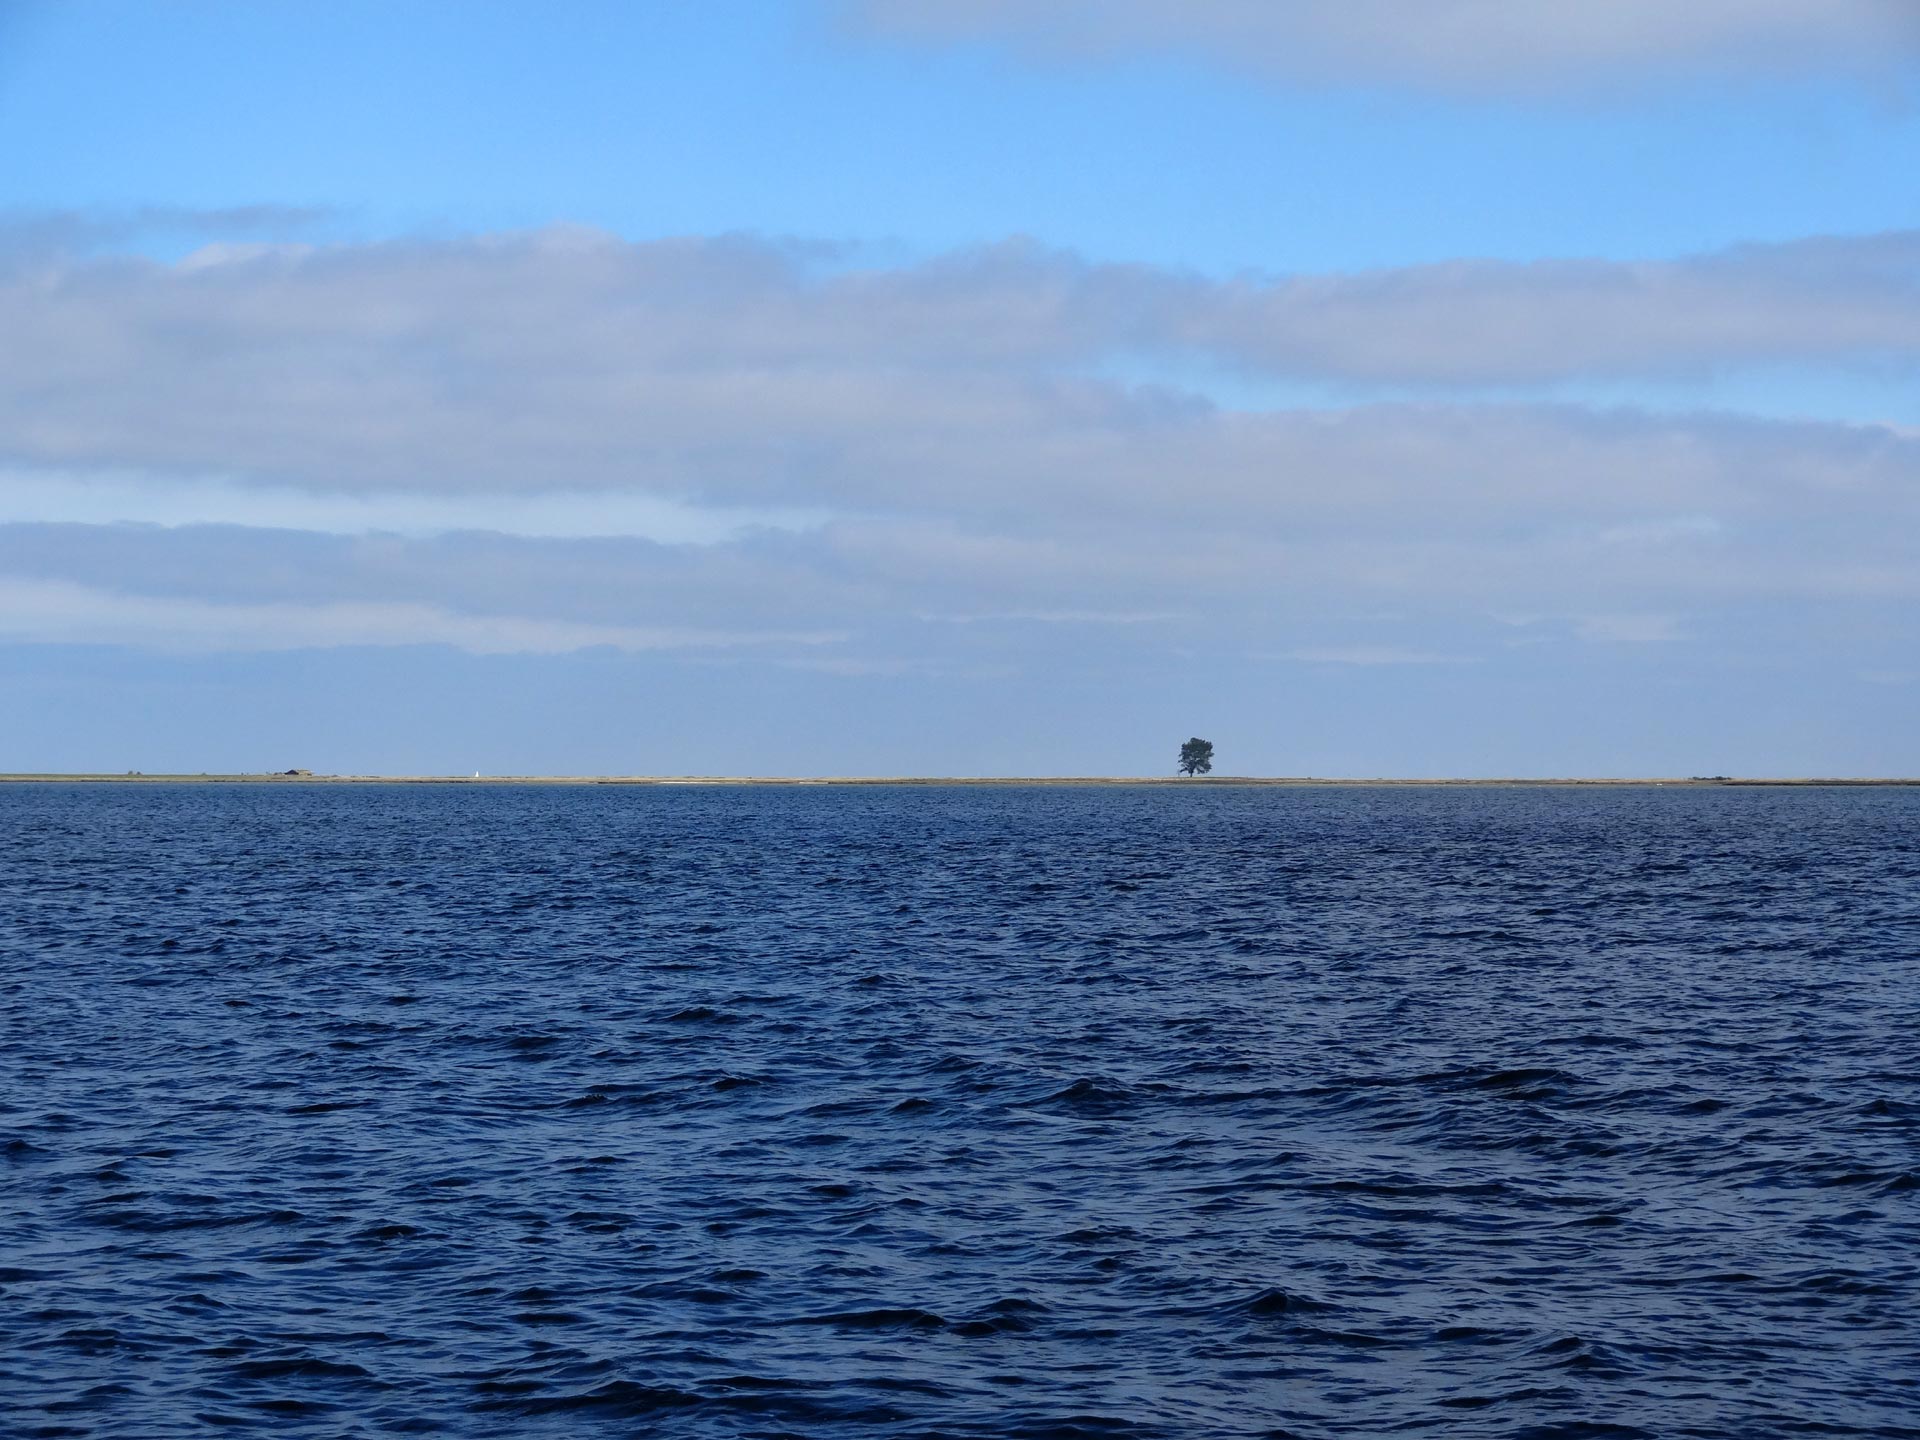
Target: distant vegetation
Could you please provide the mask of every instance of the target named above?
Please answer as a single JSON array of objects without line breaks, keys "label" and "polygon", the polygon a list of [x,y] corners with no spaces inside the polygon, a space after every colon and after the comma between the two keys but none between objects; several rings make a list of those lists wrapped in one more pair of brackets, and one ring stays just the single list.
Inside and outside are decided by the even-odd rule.
[{"label": "distant vegetation", "polygon": [[1185,742],[1181,748],[1178,765],[1180,772],[1188,776],[1211,773],[1214,747],[1211,741],[1195,737]]}]

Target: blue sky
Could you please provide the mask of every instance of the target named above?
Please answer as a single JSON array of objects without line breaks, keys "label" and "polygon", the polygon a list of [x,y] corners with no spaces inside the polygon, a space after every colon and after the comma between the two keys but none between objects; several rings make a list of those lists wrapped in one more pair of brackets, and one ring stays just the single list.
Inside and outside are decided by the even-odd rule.
[{"label": "blue sky", "polygon": [[743,0],[738,5],[0,2],[0,624],[0,769],[808,773],[1159,773],[1187,733],[1210,734],[1228,771],[1338,774],[1919,773],[1920,19],[1906,0],[1629,0],[1593,13],[1524,0],[1308,0],[1262,8],[1221,0]]},{"label": "blue sky", "polygon": [[933,251],[1026,233],[1094,257],[1225,271],[1339,270],[1463,257],[1661,257],[1744,242],[1899,229],[1912,223],[1920,106],[1896,76],[1821,71],[1680,81],[1624,75],[1596,95],[1434,94],[1379,82],[1283,84],[1172,54],[1135,53],[1098,65],[1046,62],[986,41],[934,46],[858,31],[828,5],[761,0],[719,6],[483,0],[331,0],[327,5],[85,0],[77,5],[13,0],[0,88],[11,204],[25,208],[227,207],[264,202],[334,211],[325,233],[368,237],[426,229],[463,232],[572,221],[634,237],[742,231]]}]

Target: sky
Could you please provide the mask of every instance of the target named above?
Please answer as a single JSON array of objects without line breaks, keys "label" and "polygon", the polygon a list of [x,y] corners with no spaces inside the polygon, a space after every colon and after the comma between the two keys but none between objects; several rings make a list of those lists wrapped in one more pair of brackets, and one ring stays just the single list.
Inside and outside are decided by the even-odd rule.
[{"label": "sky", "polygon": [[0,0],[0,771],[1138,776],[1168,773],[1189,734],[1214,740],[1218,773],[1321,776],[1920,775],[1920,0],[902,0],[520,0]]}]

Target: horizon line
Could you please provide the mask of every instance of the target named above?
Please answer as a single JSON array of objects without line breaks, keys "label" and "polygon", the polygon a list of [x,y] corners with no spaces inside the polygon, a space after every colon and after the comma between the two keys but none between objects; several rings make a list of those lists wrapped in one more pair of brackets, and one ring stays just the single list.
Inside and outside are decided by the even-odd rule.
[{"label": "horizon line", "polygon": [[1427,787],[1513,786],[1520,787],[1920,787],[1920,777],[1782,777],[1752,776],[1624,777],[1604,776],[1522,777],[1346,777],[1233,775],[1211,776],[837,776],[440,774],[337,774],[290,770],[281,772],[0,772],[0,783],[190,783],[316,785],[392,784],[588,786],[593,785],[654,786],[1034,786],[1087,787],[1114,786]]}]

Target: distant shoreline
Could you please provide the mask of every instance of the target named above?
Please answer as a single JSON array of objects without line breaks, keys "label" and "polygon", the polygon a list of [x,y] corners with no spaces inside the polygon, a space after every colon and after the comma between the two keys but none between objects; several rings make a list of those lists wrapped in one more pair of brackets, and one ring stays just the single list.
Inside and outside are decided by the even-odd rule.
[{"label": "distant shoreline", "polygon": [[1621,778],[1345,778],[1231,776],[1183,777],[841,777],[627,776],[430,776],[298,774],[152,774],[132,773],[0,773],[0,784],[147,784],[362,785],[566,786],[869,787],[1126,787],[1461,788],[1484,787],[1566,788],[1918,787],[1920,778],[1775,778],[1753,777]]}]

